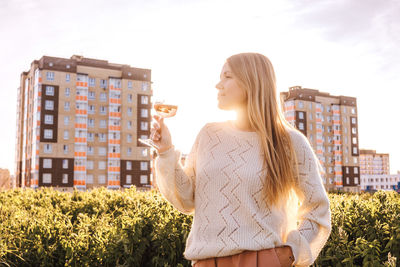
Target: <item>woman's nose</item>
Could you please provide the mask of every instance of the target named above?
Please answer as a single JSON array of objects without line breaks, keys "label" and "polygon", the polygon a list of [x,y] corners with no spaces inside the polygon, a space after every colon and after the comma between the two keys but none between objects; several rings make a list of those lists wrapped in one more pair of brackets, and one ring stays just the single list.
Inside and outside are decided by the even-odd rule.
[{"label": "woman's nose", "polygon": [[218,82],[215,87],[219,90],[223,89],[223,87],[221,83],[222,82]]}]

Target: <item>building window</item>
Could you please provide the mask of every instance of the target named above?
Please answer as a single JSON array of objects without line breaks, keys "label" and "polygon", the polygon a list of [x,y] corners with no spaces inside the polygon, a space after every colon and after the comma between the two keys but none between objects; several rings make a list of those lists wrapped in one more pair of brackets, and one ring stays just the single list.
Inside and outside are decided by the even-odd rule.
[{"label": "building window", "polygon": [[70,88],[65,88],[65,89],[64,93],[65,97],[69,97],[70,95]]},{"label": "building window", "polygon": [[52,168],[52,159],[44,159],[43,162],[43,168]]},{"label": "building window", "polygon": [[147,118],[148,116],[148,109],[141,109],[141,117],[143,118]]},{"label": "building window", "polygon": [[70,109],[70,102],[64,102],[64,111],[69,111]]},{"label": "building window", "polygon": [[99,147],[98,150],[98,154],[101,156],[105,156],[106,154],[106,148],[104,147]]},{"label": "building window", "polygon": [[143,148],[141,152],[142,152],[142,156],[145,157],[148,155],[148,151],[147,148]]},{"label": "building window", "polygon": [[54,72],[47,72],[46,75],[47,80],[49,81],[53,81],[54,79]]},{"label": "building window", "polygon": [[93,91],[89,91],[88,95],[88,99],[91,100],[95,100],[95,92]]},{"label": "building window", "polygon": [[139,138],[144,139],[148,139],[148,135],[141,135],[141,137]]},{"label": "building window", "polygon": [[54,96],[54,87],[52,86],[46,86],[46,95],[50,96]]},{"label": "building window", "polygon": [[106,134],[105,133],[101,133],[100,132],[99,137],[100,142],[106,142]]},{"label": "building window", "polygon": [[107,101],[107,94],[105,93],[100,93],[100,101],[104,102]]},{"label": "building window", "polygon": [[131,89],[132,89],[132,81],[128,81],[128,88]]},{"label": "building window", "polygon": [[47,153],[51,153],[52,151],[52,145],[50,144],[45,144],[44,147],[44,152]]},{"label": "building window", "polygon": [[64,140],[68,140],[69,138],[69,132],[70,131],[66,130],[64,132],[63,138],[64,136]]},{"label": "building window", "polygon": [[313,117],[312,113],[309,113],[309,117],[311,121],[313,118]]},{"label": "building window", "polygon": [[143,184],[147,184],[148,182],[148,176],[146,175],[141,175],[140,178],[140,183]]},{"label": "building window", "polygon": [[88,126],[90,127],[94,127],[95,123],[95,120],[93,119],[88,119]]},{"label": "building window", "polygon": [[105,182],[105,175],[99,175],[98,178],[98,183],[101,184],[105,184],[106,180]]},{"label": "building window", "polygon": [[304,113],[303,112],[299,112],[299,119],[304,119]]},{"label": "building window", "polygon": [[358,174],[358,167],[354,167],[354,174]]},{"label": "building window", "polygon": [[42,180],[44,184],[51,184],[52,180],[52,174],[50,173],[43,173]]},{"label": "building window", "polygon": [[93,184],[93,175],[91,174],[87,174],[86,177],[86,183],[91,184]]},{"label": "building window", "polygon": [[45,124],[48,124],[52,125],[53,123],[53,115],[45,115]]},{"label": "building window", "polygon": [[128,107],[127,112],[128,116],[131,116],[132,114],[132,108],[130,107]]},{"label": "building window", "polygon": [[44,138],[47,139],[52,139],[53,137],[53,130],[51,129],[45,129],[44,132]]},{"label": "building window", "polygon": [[132,153],[132,149],[133,148],[129,147],[127,149],[127,154],[129,157]]},{"label": "building window", "polygon": [[299,124],[299,128],[300,130],[304,130],[304,123],[300,122]]},{"label": "building window", "polygon": [[68,145],[63,145],[63,149],[65,155],[66,154],[68,153]]},{"label": "building window", "polygon": [[141,122],[141,130],[146,131],[148,130],[148,122]]},{"label": "building window", "polygon": [[70,74],[66,74],[66,82],[70,82]]},{"label": "building window", "polygon": [[351,108],[351,112],[352,114],[356,114],[356,109],[355,108]]},{"label": "building window", "polygon": [[89,78],[89,86],[94,87],[95,85],[95,78]]},{"label": "building window", "polygon": [[100,82],[100,87],[106,89],[107,87],[107,80],[105,80],[101,79]]},{"label": "building window", "polygon": [[126,178],[126,182],[127,184],[131,184],[132,182],[132,175],[127,175]]},{"label": "building window", "polygon": [[356,118],[354,116],[352,119],[351,117],[351,122],[352,124],[356,124]]},{"label": "building window", "polygon": [[145,171],[148,170],[148,162],[146,161],[142,161],[140,165],[140,169],[141,171]]},{"label": "building window", "polygon": [[147,83],[145,82],[143,82],[142,85],[142,91],[147,91],[148,87]]},{"label": "building window", "polygon": [[356,134],[357,132],[356,133],[356,128],[354,127],[352,127],[352,134]]},{"label": "building window", "polygon": [[132,136],[133,135],[129,134],[127,136],[127,142],[130,143],[132,142]]},{"label": "building window", "polygon": [[357,154],[357,150],[358,152],[357,148],[358,147],[353,147],[353,154]]},{"label": "building window", "polygon": [[93,161],[89,161],[89,159],[86,163],[86,166],[88,170],[93,170],[94,166],[94,165]]},{"label": "building window", "polygon": [[62,168],[64,169],[68,169],[68,159],[63,159],[62,164]]},{"label": "building window", "polygon": [[68,182],[68,174],[63,174],[62,182],[63,184],[67,184]]},{"label": "building window", "polygon": [[100,106],[100,114],[105,115],[107,114],[107,110],[106,106]]},{"label": "building window", "polygon": [[128,101],[130,104],[133,100],[133,98],[132,94],[128,94]]},{"label": "building window", "polygon": [[352,138],[352,143],[355,144],[357,144],[357,138],[355,137]]},{"label": "building window", "polygon": [[93,105],[89,105],[88,113],[91,114],[95,114],[95,106]]},{"label": "building window", "polygon": [[350,178],[348,177],[346,177],[346,184],[350,184]]},{"label": "building window", "polygon": [[50,100],[46,100],[45,103],[45,109],[48,110],[54,110],[54,101]]},{"label": "building window", "polygon": [[126,164],[126,170],[132,170],[132,162],[131,161],[127,161]]},{"label": "building window", "polygon": [[64,124],[65,126],[69,125],[69,116],[64,116]]},{"label": "building window", "polygon": [[105,170],[106,168],[106,162],[104,161],[99,161],[99,169],[101,170]]},{"label": "building window", "polygon": [[358,162],[358,161],[357,157],[354,157],[353,160],[354,164],[357,164]]},{"label": "building window", "polygon": [[88,141],[89,141],[93,142],[94,140],[94,134],[90,132],[88,134]]},{"label": "building window", "polygon": [[132,127],[132,121],[128,121],[128,129],[131,129]]},{"label": "building window", "polygon": [[302,101],[298,101],[298,108],[304,108],[304,105]]},{"label": "building window", "polygon": [[90,146],[88,146],[88,155],[93,155],[94,153],[94,147]]},{"label": "building window", "polygon": [[148,104],[148,96],[141,96],[141,104],[146,105]]},{"label": "building window", "polygon": [[107,126],[106,120],[100,120],[100,128],[106,128]]}]

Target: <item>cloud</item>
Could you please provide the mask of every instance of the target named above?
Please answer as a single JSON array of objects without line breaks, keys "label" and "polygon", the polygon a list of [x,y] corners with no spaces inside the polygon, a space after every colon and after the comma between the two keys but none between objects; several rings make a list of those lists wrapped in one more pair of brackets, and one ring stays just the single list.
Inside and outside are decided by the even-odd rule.
[{"label": "cloud", "polygon": [[290,11],[294,17],[294,24],[304,30],[312,29],[319,32],[320,36],[331,42],[343,44],[350,47],[358,47],[367,53],[377,55],[380,59],[379,70],[386,71],[397,69],[400,65],[400,53],[398,49],[400,45],[400,11],[400,1],[394,0],[381,1],[377,0],[327,0],[323,1],[311,0],[301,0],[296,2],[292,1]]}]

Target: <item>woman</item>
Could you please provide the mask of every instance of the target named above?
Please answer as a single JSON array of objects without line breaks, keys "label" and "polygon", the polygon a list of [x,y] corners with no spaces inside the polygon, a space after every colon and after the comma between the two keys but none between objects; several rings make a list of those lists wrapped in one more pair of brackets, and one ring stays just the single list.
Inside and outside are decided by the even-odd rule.
[{"label": "woman", "polygon": [[158,188],[166,199],[180,211],[186,214],[194,213],[193,224],[188,238],[184,255],[197,267],[213,266],[240,267],[273,266],[308,266],[314,262],[329,236],[331,229],[329,203],[320,175],[321,167],[306,137],[290,125],[284,118],[280,109],[277,94],[274,70],[268,58],[260,54],[252,53],[243,53],[229,57],[221,70],[220,82],[215,86],[218,90],[218,108],[225,110],[235,110],[238,118],[233,121],[206,124],[199,133],[184,166],[180,166],[180,153],[173,148],[169,131],[161,118],[157,115],[151,131],[159,156],[155,162]]}]

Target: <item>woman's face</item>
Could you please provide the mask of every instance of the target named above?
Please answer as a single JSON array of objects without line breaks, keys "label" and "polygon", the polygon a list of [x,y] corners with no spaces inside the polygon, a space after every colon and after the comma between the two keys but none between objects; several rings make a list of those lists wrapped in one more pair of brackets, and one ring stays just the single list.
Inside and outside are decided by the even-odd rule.
[{"label": "woman's face", "polygon": [[218,90],[218,107],[223,110],[234,110],[238,109],[245,108],[247,104],[247,98],[245,90],[239,87],[238,83],[229,66],[228,63],[225,63],[222,69],[220,76],[220,82],[215,86]]}]

